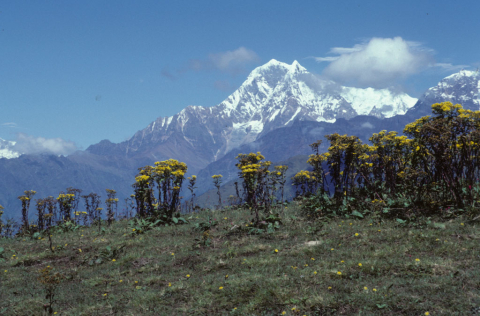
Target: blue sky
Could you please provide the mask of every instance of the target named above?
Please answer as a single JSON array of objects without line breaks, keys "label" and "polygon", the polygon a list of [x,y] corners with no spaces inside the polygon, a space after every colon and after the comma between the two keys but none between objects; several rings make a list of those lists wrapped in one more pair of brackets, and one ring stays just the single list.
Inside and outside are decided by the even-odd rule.
[{"label": "blue sky", "polygon": [[[110,1],[20,1],[0,1],[0,138],[11,140],[39,139],[52,141],[71,149],[73,142],[80,150],[103,139],[119,142],[125,140],[160,116],[172,116],[188,105],[212,106],[221,102],[243,82],[250,71],[273,58],[291,64],[295,59],[312,73],[328,75],[344,83],[358,86],[393,85],[416,97],[446,76],[464,67],[473,70],[480,66],[480,36],[479,1],[324,1]],[[384,60],[381,76],[374,77],[361,61],[372,55]],[[401,52],[401,64],[392,65],[385,56],[375,56],[386,47]]]}]

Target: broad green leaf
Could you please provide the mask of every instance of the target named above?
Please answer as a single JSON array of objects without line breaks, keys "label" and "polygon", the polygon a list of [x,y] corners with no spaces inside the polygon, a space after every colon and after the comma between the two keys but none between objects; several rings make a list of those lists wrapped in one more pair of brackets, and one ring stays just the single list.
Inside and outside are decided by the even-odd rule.
[{"label": "broad green leaf", "polygon": [[355,210],[354,210],[351,215],[352,215],[362,218],[364,217],[361,213]]}]

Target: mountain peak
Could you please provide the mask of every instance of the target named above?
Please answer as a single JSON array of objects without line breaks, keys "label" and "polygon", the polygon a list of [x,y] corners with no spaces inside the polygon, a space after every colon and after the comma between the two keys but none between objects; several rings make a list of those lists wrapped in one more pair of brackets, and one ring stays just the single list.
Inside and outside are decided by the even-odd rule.
[{"label": "mountain peak", "polygon": [[294,61],[290,67],[292,72],[292,70],[295,72],[305,72],[306,70],[307,69],[302,66],[301,66],[297,60],[294,60]]},{"label": "mountain peak", "polygon": [[463,69],[458,72],[444,78],[443,80],[456,80],[464,78],[469,78],[469,77],[473,78],[476,77],[480,77],[479,74],[479,70],[475,71],[465,70]]}]

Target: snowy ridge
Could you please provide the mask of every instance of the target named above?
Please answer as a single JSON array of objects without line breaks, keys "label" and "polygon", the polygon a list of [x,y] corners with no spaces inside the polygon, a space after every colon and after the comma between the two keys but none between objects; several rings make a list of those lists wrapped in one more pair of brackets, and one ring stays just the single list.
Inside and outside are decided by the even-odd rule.
[{"label": "snowy ridge", "polygon": [[[267,63],[253,70],[241,86],[222,102],[214,107],[188,106],[173,117],[160,117],[145,129],[136,133],[127,143],[127,152],[133,153],[139,151],[142,146],[150,141],[163,142],[180,133],[182,138],[191,146],[201,146],[211,148],[215,160],[222,157],[225,153],[236,147],[253,141],[263,134],[275,129],[293,124],[295,120],[322,121],[332,123],[339,118],[349,119],[358,115],[371,115],[384,118],[405,114],[408,109],[414,106],[417,100],[404,93],[395,94],[388,90],[363,89],[339,86],[333,82],[321,79],[310,73],[296,61],[289,64],[272,59]],[[209,143],[200,144],[196,138],[201,138]]]},{"label": "snowy ridge", "polygon": [[454,103],[460,103],[465,108],[473,110],[480,110],[480,73],[476,71],[461,70],[460,72],[451,75],[440,81],[438,85],[427,90],[427,91],[419,100],[427,103],[440,99]]}]

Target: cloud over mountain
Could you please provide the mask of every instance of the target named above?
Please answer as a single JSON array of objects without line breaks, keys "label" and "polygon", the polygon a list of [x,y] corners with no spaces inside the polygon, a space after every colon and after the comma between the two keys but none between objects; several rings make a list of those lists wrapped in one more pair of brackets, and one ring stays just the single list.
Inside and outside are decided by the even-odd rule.
[{"label": "cloud over mountain", "polygon": [[22,133],[18,133],[16,138],[16,142],[14,146],[12,146],[12,150],[23,154],[40,154],[44,153],[56,155],[67,155],[72,153],[78,149],[74,142],[68,141],[61,138],[51,138],[37,137],[29,135]]},{"label": "cloud over mountain", "polygon": [[331,49],[330,53],[339,55],[340,56],[322,57],[315,57],[318,62],[326,61],[331,62],[324,71],[324,74],[334,80],[343,83],[354,84],[360,86],[371,86],[376,88],[387,87],[395,83],[398,79],[402,79],[419,72],[434,64],[432,51],[421,46],[419,43],[406,41],[400,37],[393,38],[372,38],[366,43],[362,44],[358,44],[351,48],[346,48],[336,47]]},{"label": "cloud over mountain", "polygon": [[177,79],[177,76],[189,71],[208,71],[215,70],[234,75],[240,74],[245,71],[245,65],[252,63],[256,63],[260,61],[259,56],[252,50],[242,47],[240,47],[232,51],[227,51],[214,53],[210,53],[206,58],[200,59],[191,59],[185,66],[180,69],[176,70],[176,74],[167,68],[162,69],[161,75],[172,80]]}]

